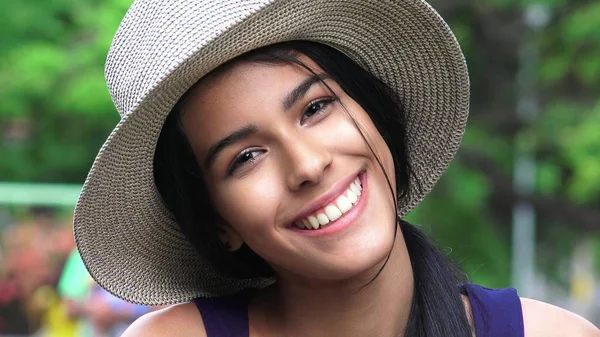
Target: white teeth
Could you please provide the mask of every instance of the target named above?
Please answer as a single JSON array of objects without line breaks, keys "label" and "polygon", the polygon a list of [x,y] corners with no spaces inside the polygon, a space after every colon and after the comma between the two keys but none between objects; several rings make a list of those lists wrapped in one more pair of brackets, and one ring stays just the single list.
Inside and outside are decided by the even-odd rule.
[{"label": "white teeth", "polygon": [[317,218],[320,225],[325,225],[330,222],[328,216],[323,213],[319,213],[318,215],[317,213]]},{"label": "white teeth", "polygon": [[358,191],[362,191],[362,185],[359,178],[356,178],[355,182],[354,180],[354,184],[356,188]]},{"label": "white teeth", "polygon": [[358,197],[352,190],[348,190],[346,194],[348,199],[350,203],[354,204],[358,201]]},{"label": "white teeth", "polygon": [[353,183],[352,185],[351,183],[350,190],[358,196],[362,195],[361,194],[361,192],[355,183]]},{"label": "white teeth", "polygon": [[308,218],[294,222],[295,226],[301,229],[317,229],[321,226],[323,226],[338,219],[345,213],[349,211],[354,205],[358,204],[362,191],[362,186],[359,178],[356,178],[350,185],[350,186],[346,192],[338,197],[333,204],[328,205],[320,212],[315,215],[308,216]]},{"label": "white teeth", "polygon": [[316,229],[320,226],[320,223],[316,216],[309,216],[308,219],[308,221],[311,226],[311,228]]},{"label": "white teeth", "polygon": [[342,213],[338,207],[331,205],[329,205],[324,208],[325,214],[326,214],[330,221],[334,221],[338,219],[342,216]]},{"label": "white teeth", "polygon": [[352,208],[352,204],[346,196],[342,195],[336,201],[337,206],[341,212],[341,213],[345,213]]}]

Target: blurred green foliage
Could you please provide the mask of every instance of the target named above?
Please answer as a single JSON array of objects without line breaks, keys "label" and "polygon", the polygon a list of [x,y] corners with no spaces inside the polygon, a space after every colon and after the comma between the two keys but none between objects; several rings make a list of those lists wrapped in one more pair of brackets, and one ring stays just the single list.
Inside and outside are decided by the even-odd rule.
[{"label": "blurred green foliage", "polygon": [[[539,267],[558,278],[556,262],[568,256],[574,239],[582,235],[598,235],[600,224],[600,79],[600,1],[567,0],[538,0],[551,8],[551,19],[547,27],[532,35],[524,23],[522,11],[534,1],[516,0],[435,0],[431,2],[449,22],[464,49],[470,69],[472,84],[472,115],[461,152],[435,190],[409,218],[434,235],[443,247],[452,247],[452,256],[474,281],[493,286],[504,286],[509,283],[511,207],[516,197],[511,185],[516,139],[531,139],[538,162],[536,194],[528,196],[538,211],[538,248],[538,259]],[[113,35],[131,0],[92,0],[16,1],[1,0],[0,22],[0,181],[83,182],[95,155],[118,119],[104,83],[103,64]],[[533,125],[525,125],[516,119],[517,75],[520,64],[519,53],[526,38],[531,38],[539,48],[540,63],[534,74],[541,102],[541,114]]]},{"label": "blurred green foliage", "polygon": [[[472,106],[470,122],[459,155],[434,191],[410,216],[410,220],[427,225],[443,246],[453,247],[451,255],[474,281],[495,286],[506,286],[510,281],[511,206],[516,196],[511,186],[515,150],[519,142],[533,146],[537,162],[536,194],[528,196],[537,210],[537,266],[555,281],[567,283],[558,265],[566,263],[577,238],[588,235],[598,238],[600,228],[600,108],[600,1],[532,0],[441,1],[431,2],[450,23],[465,52],[472,80]],[[520,122],[516,116],[517,101],[520,94],[517,84],[522,51],[527,38],[538,48],[539,64],[534,73],[541,113],[530,126]],[[530,31],[524,22],[524,10],[533,3],[547,5],[551,14],[549,24],[537,32]]]},{"label": "blurred green foliage", "polygon": [[3,8],[11,9],[0,11],[0,49],[4,51],[0,57],[0,114],[3,137],[1,145],[0,180],[59,182],[82,182],[89,167],[104,138],[118,120],[104,82],[103,65],[113,34],[131,1],[63,1],[13,2],[4,1]]}]

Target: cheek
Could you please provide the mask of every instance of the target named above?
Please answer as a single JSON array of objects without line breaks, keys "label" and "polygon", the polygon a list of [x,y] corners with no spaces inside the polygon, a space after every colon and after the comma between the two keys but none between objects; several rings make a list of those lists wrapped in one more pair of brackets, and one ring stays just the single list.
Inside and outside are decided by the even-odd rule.
[{"label": "cheek", "polygon": [[346,104],[348,109],[360,127],[358,129],[350,116],[340,106],[338,111],[327,120],[323,125],[318,128],[318,134],[314,136],[319,138],[322,142],[333,154],[342,155],[350,154],[351,155],[365,155],[370,152],[368,147],[361,134],[361,130],[369,142],[372,143],[372,135],[369,129],[370,120],[366,114],[356,110],[361,108],[353,104]]},{"label": "cheek", "polygon": [[[369,157],[374,160],[376,165],[375,169],[379,172],[381,172],[380,168],[375,158],[360,134],[361,131],[366,140],[377,157],[381,162],[389,179],[396,194],[394,162],[391,152],[385,141],[366,112],[357,104],[353,102],[352,107],[354,113],[354,117],[359,125],[360,130],[359,132],[350,120],[352,132],[354,132],[354,140],[349,143],[356,143],[353,145],[362,147]],[[349,130],[347,138],[351,138]],[[384,180],[385,176],[382,175]],[[387,181],[385,183],[387,187]]]},{"label": "cheek", "polygon": [[263,174],[256,174],[235,182],[229,183],[219,187],[219,190],[212,194],[215,201],[215,207],[223,219],[244,239],[250,241],[254,237],[265,238],[265,233],[276,227],[276,215],[279,208],[279,202],[281,194],[281,184],[271,175],[265,173]]}]

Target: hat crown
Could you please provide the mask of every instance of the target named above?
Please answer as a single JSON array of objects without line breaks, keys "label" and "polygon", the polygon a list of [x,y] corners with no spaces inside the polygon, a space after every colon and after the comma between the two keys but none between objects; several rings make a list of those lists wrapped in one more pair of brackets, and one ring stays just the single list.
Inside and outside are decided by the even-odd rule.
[{"label": "hat crown", "polygon": [[268,4],[273,0],[181,0],[173,1],[151,0],[136,0],[129,9],[115,35],[108,54],[105,69],[105,77],[111,97],[121,117],[132,111],[159,82],[192,55],[229,28],[243,20],[256,11]]}]

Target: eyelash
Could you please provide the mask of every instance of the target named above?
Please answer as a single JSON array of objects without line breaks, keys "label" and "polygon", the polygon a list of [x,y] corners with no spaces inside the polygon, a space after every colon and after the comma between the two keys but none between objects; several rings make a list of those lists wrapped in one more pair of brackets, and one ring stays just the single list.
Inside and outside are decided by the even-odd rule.
[{"label": "eyelash", "polygon": [[242,161],[246,155],[259,152],[264,152],[264,150],[256,149],[248,149],[243,151],[242,151],[234,160],[228,169],[228,173],[227,173],[229,176],[233,174],[239,167],[250,164],[251,163],[256,159],[258,155],[252,156],[254,157],[249,158],[245,161]]},{"label": "eyelash", "polygon": [[[307,119],[322,115],[324,113],[324,109],[328,108],[330,104],[337,100],[335,97],[324,97],[310,102],[304,110],[300,118],[301,126],[305,121]],[[255,161],[258,155],[248,158],[244,161],[246,155],[260,152],[261,154],[265,150],[255,149],[248,149],[241,152],[234,160],[228,169],[228,176],[232,175],[237,169],[243,166],[250,164]],[[308,110],[318,105],[321,105],[320,109],[311,113],[313,114],[305,118],[307,115]]]},{"label": "eyelash", "polygon": [[320,98],[309,103],[302,114],[300,121],[302,125],[305,120],[304,116],[305,117],[307,112],[310,108],[320,104],[324,105],[319,109],[319,110],[313,113],[313,114],[305,118],[313,118],[314,116],[318,116],[324,113],[324,109],[328,108],[330,104],[336,101],[336,97],[331,96],[329,97]]}]

